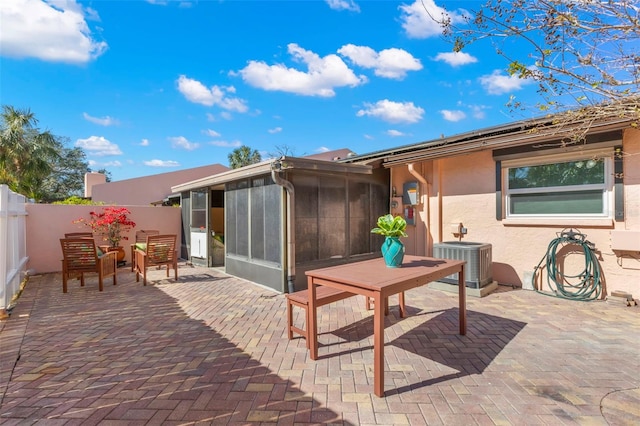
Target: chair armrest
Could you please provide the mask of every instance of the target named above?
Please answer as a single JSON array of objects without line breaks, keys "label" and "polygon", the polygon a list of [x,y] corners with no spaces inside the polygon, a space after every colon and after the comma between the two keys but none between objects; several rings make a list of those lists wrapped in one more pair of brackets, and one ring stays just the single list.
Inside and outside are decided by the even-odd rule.
[{"label": "chair armrest", "polygon": [[101,255],[97,256],[99,260],[105,262],[113,261],[117,261],[117,257],[118,253],[117,251],[109,251],[111,252],[106,252]]},{"label": "chair armrest", "polygon": [[107,252],[97,258],[101,269],[103,273],[110,274],[114,274],[117,268],[117,259],[118,251],[110,251],[112,252]]},{"label": "chair armrest", "polygon": [[135,248],[134,253],[135,262],[134,263],[136,269],[141,270],[143,269],[146,262],[145,263],[146,256],[147,258],[147,253],[139,248]]},{"label": "chair armrest", "polygon": [[146,251],[142,250],[138,248],[135,248],[134,252],[136,256],[146,257],[147,255]]}]

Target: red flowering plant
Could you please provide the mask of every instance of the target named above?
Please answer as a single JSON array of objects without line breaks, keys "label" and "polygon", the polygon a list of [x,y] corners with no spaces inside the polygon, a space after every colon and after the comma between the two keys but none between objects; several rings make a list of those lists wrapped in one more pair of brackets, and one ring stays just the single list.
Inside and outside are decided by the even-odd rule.
[{"label": "red flowering plant", "polygon": [[90,212],[90,219],[88,220],[81,218],[73,222],[76,223],[83,223],[92,229],[95,234],[102,236],[104,241],[108,241],[110,247],[119,247],[120,241],[129,239],[122,233],[126,232],[136,226],[135,222],[129,219],[130,211],[123,207],[110,207],[104,207],[103,212]]}]

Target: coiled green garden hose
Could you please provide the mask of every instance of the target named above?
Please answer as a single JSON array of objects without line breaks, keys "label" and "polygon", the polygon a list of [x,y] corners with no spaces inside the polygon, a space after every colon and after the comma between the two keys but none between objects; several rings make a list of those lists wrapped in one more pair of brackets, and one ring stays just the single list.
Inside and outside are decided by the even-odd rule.
[{"label": "coiled green garden hose", "polygon": [[[579,301],[590,301],[598,299],[602,292],[602,274],[601,267],[595,252],[595,245],[586,239],[586,235],[571,229],[567,231],[563,230],[548,246],[547,251],[535,269],[535,274],[541,273],[541,265],[545,264],[547,271],[547,282],[553,293],[546,292],[536,289],[539,293]],[[578,246],[583,250],[585,266],[583,270],[575,275],[564,274],[559,265],[557,257],[558,250],[569,244]]]}]

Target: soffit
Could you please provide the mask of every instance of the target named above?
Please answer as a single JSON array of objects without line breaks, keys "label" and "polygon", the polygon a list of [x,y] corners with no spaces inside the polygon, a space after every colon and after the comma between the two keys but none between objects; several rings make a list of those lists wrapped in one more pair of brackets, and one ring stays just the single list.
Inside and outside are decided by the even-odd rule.
[{"label": "soffit", "polygon": [[312,172],[319,172],[345,174],[373,174],[372,167],[368,165],[343,163],[332,161],[308,159],[309,158],[289,157],[285,156],[277,159],[272,159],[259,163],[243,167],[218,174],[171,187],[173,193],[178,193],[208,187],[224,184],[230,182],[267,174],[271,174],[272,170],[279,171],[290,171],[294,170]]},{"label": "soffit", "polygon": [[[439,139],[358,156],[340,161],[361,164],[379,164],[383,167],[387,168],[419,161],[443,158],[490,149],[504,148],[550,141],[559,141],[565,135],[570,135],[573,129],[562,129],[549,125],[541,129],[537,127],[549,122],[549,118],[535,120],[494,127]],[[590,135],[628,128],[631,122],[628,118],[594,123],[590,127]]]}]

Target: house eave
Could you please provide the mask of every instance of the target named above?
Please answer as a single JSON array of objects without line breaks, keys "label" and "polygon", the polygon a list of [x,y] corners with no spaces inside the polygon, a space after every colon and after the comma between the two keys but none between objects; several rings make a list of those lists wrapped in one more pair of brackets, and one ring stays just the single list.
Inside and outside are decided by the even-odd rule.
[{"label": "house eave", "polygon": [[[547,118],[520,122],[478,130],[448,137],[395,148],[354,157],[340,161],[371,165],[377,163],[386,168],[418,161],[442,158],[490,149],[505,148],[526,144],[554,140],[559,140],[577,130],[582,123],[578,123],[574,126],[565,127],[549,124],[551,119]],[[629,127],[633,120],[626,118],[599,121],[590,125],[589,134],[592,135]]]},{"label": "house eave", "polygon": [[372,174],[372,167],[368,165],[343,163],[334,161],[318,160],[296,157],[283,156],[265,161],[196,180],[177,185],[171,188],[174,194],[202,188],[220,185],[230,182],[271,173],[272,170],[291,170],[321,172],[329,173]]}]

